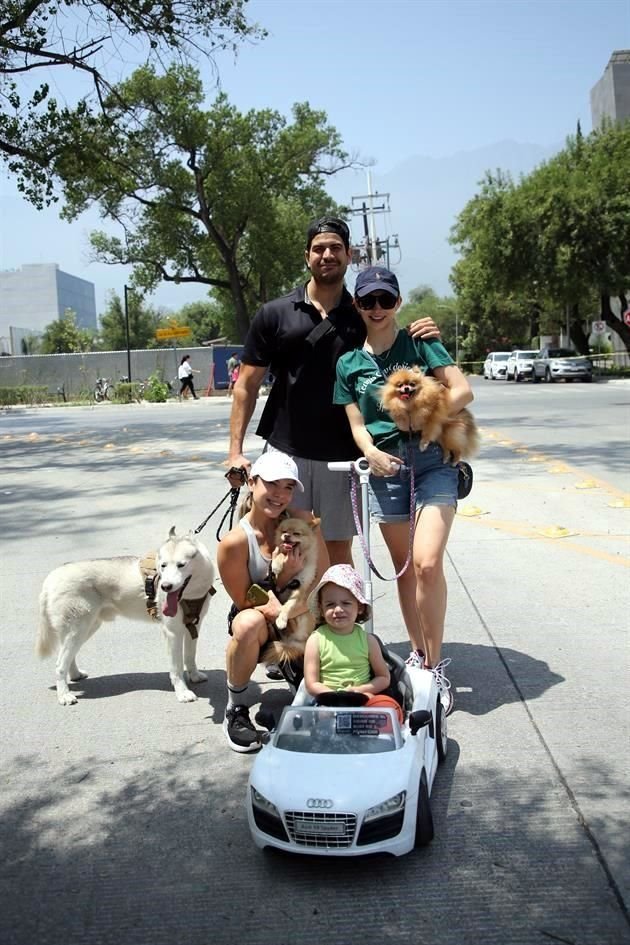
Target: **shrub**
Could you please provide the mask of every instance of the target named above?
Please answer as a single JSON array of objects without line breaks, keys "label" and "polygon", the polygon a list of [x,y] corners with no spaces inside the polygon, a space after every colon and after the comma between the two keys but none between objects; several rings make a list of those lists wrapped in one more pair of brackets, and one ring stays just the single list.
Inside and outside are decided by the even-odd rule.
[{"label": "shrub", "polygon": [[166,402],[168,397],[169,389],[167,384],[161,379],[157,373],[150,375],[147,381],[143,396],[146,401],[157,403]]}]

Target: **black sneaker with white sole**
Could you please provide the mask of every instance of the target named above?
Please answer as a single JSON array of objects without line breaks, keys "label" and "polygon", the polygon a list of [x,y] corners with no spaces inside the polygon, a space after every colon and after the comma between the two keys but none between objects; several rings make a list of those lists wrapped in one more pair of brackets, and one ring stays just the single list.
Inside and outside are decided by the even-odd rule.
[{"label": "black sneaker with white sole", "polygon": [[259,733],[250,719],[248,706],[239,705],[227,709],[223,725],[223,730],[229,745],[235,751],[241,753],[247,753],[256,751],[260,749]]}]

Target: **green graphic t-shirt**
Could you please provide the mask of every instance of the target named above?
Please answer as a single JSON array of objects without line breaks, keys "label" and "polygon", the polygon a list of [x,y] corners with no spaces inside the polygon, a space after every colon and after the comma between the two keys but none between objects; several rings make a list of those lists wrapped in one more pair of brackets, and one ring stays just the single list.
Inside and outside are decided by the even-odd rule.
[{"label": "green graphic t-shirt", "polygon": [[337,363],[337,374],[333,399],[335,404],[345,405],[352,403],[357,403],[375,445],[386,452],[395,451],[400,439],[400,431],[380,403],[379,393],[389,375],[404,367],[418,366],[426,373],[430,374],[434,368],[452,365],[454,361],[440,342],[436,340],[425,341],[415,340],[402,328],[398,333],[392,347],[381,355],[372,355],[364,349],[355,349],[343,355]]}]

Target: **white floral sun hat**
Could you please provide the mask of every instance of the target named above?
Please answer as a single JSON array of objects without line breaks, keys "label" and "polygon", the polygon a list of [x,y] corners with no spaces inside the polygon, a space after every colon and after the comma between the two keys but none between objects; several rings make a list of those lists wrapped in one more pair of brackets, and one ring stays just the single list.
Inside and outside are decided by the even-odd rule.
[{"label": "white floral sun hat", "polygon": [[323,622],[319,597],[320,592],[323,586],[329,583],[333,583],[350,591],[360,604],[363,605],[357,617],[357,621],[361,622],[369,619],[371,612],[371,606],[365,594],[364,583],[361,577],[354,568],[346,564],[339,564],[330,567],[325,571],[316,587],[309,596],[308,601],[309,608],[319,623]]}]

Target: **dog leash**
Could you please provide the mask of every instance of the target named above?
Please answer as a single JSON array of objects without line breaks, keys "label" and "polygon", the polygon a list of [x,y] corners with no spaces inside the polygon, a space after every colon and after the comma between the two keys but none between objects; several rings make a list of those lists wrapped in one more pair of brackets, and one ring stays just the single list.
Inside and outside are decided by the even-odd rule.
[{"label": "dog leash", "polygon": [[395,581],[404,574],[411,562],[413,550],[413,541],[415,529],[415,493],[413,457],[405,446],[405,455],[410,471],[410,515],[409,544],[407,558],[401,570],[391,578],[384,577],[377,568],[370,555],[361,524],[358,508],[357,493],[357,481],[358,477],[353,470],[350,474],[351,502],[356,530],[363,553],[370,568],[382,581]]},{"label": "dog leash", "polygon": [[232,487],[202,522],[194,530],[194,534],[198,534],[203,529],[214,514],[228,498],[230,503],[223,516],[217,528],[216,537],[217,542],[221,542],[220,533],[222,528],[229,514],[229,528],[232,528],[239,494],[240,492],[240,487]]}]

